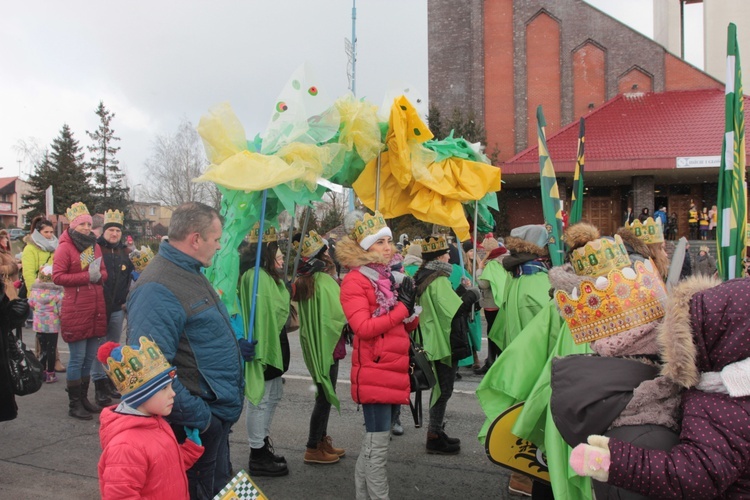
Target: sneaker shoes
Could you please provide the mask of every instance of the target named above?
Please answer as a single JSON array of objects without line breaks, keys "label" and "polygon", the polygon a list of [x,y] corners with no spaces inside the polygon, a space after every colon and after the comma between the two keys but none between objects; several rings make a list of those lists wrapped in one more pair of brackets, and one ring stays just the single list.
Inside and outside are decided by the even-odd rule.
[{"label": "sneaker shoes", "polygon": [[510,477],[509,484],[508,488],[510,493],[514,494],[519,495],[530,497],[532,496],[532,489],[533,483],[531,478],[522,474],[516,473],[512,473]]}]

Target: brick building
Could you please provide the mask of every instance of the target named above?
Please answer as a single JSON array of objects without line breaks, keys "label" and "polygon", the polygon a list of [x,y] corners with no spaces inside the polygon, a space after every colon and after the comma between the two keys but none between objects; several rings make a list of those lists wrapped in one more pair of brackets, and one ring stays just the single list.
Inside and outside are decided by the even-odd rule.
[{"label": "brick building", "polygon": [[[593,112],[623,93],[644,94],[723,88],[723,83],[684,61],[652,40],[581,0],[469,0],[462,2],[431,0],[428,4],[429,70],[429,101],[446,117],[453,109],[472,110],[485,125],[487,152],[499,151],[498,158],[505,163],[536,144],[537,138],[535,113],[538,105],[543,105],[549,136]],[[596,188],[597,207],[593,206],[593,193],[584,198],[584,210],[601,212],[618,225],[621,206],[646,207],[653,211],[659,193],[653,193],[661,180],[657,173],[666,164],[622,162],[614,156],[600,159],[605,162],[595,176],[587,174],[586,183]],[[510,227],[543,220],[541,205],[532,193],[538,194],[539,176],[517,171],[510,163],[502,169],[504,183],[501,199]],[[712,187],[703,188],[711,170],[703,169],[699,178],[677,174],[667,182],[675,194],[710,199]],[[557,168],[562,195],[572,187],[572,170]],[[701,127],[700,116],[693,115],[692,122],[685,118],[681,127]],[[671,157],[692,157],[693,153],[686,151]],[[559,159],[551,152],[556,168]],[[713,168],[713,179],[717,178],[718,169]],[[712,154],[721,154],[720,133],[718,151]]]}]

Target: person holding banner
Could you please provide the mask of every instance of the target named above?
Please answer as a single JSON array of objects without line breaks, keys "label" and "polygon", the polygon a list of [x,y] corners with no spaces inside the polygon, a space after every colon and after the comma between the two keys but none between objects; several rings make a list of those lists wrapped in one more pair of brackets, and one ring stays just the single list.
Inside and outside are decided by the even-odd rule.
[{"label": "person holding banner", "polygon": [[[239,299],[246,332],[252,332],[252,342],[257,344],[254,350],[254,360],[246,359],[245,375],[247,407],[246,422],[250,452],[248,471],[252,476],[283,476],[290,473],[285,458],[275,454],[270,437],[270,429],[275,412],[283,394],[282,374],[289,368],[290,355],[289,344],[285,325],[290,314],[290,293],[282,276],[284,264],[283,256],[278,246],[277,231],[267,223],[261,239],[259,223],[255,223],[248,238],[250,243],[243,251],[240,258],[240,270]],[[253,283],[256,271],[258,275],[257,295],[253,298]],[[255,304],[254,325],[250,325],[251,310]],[[260,262],[256,263],[257,250],[260,244]]]},{"label": "person holding banner", "polygon": [[397,288],[389,265],[395,251],[392,241],[392,233],[381,214],[367,215],[355,210],[345,217],[345,227],[348,233],[337,245],[337,256],[342,264],[350,269],[342,282],[340,297],[345,316],[354,334],[351,375],[351,395],[354,401],[362,406],[365,423],[365,434],[355,468],[356,499],[389,498],[389,488],[386,468],[393,416],[399,406],[410,403],[409,357],[409,332],[418,328],[418,316],[415,312],[415,290],[412,279],[405,276]]}]

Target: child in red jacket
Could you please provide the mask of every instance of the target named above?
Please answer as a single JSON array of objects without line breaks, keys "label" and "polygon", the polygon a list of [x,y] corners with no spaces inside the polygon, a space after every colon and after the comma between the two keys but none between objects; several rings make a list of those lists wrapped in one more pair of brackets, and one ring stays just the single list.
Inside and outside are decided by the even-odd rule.
[{"label": "child in red jacket", "polygon": [[157,345],[145,337],[141,337],[139,349],[129,346],[122,347],[113,342],[107,342],[99,348],[98,358],[105,366],[105,370],[122,396],[120,404],[116,407],[105,408],[100,415],[100,439],[103,450],[98,466],[100,488],[102,499],[117,498],[158,499],[162,498],[189,499],[188,482],[186,472],[204,452],[197,429],[185,429],[188,439],[182,444],[178,444],[172,429],[163,417],[171,414],[175,393],[172,388],[172,380],[175,376],[175,369],[165,358]]}]

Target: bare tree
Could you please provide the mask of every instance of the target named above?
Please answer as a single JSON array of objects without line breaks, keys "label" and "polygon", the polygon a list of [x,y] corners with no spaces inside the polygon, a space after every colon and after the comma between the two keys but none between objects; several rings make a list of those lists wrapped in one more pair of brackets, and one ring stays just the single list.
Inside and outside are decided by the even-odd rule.
[{"label": "bare tree", "polygon": [[[39,144],[37,139],[33,137],[29,137],[26,139],[19,139],[12,147],[20,161],[23,163],[24,170],[29,171],[33,171],[35,165],[41,164],[48,151],[47,149]],[[19,176],[21,173],[19,170]]]},{"label": "bare tree", "polygon": [[176,206],[186,202],[197,201],[217,206],[221,198],[220,194],[214,185],[210,183],[196,183],[192,181],[201,175],[208,163],[199,134],[187,119],[183,119],[174,135],[161,135],[156,138],[152,147],[152,154],[146,162],[149,179],[145,185],[144,196],[152,201],[161,203],[168,206]]}]

